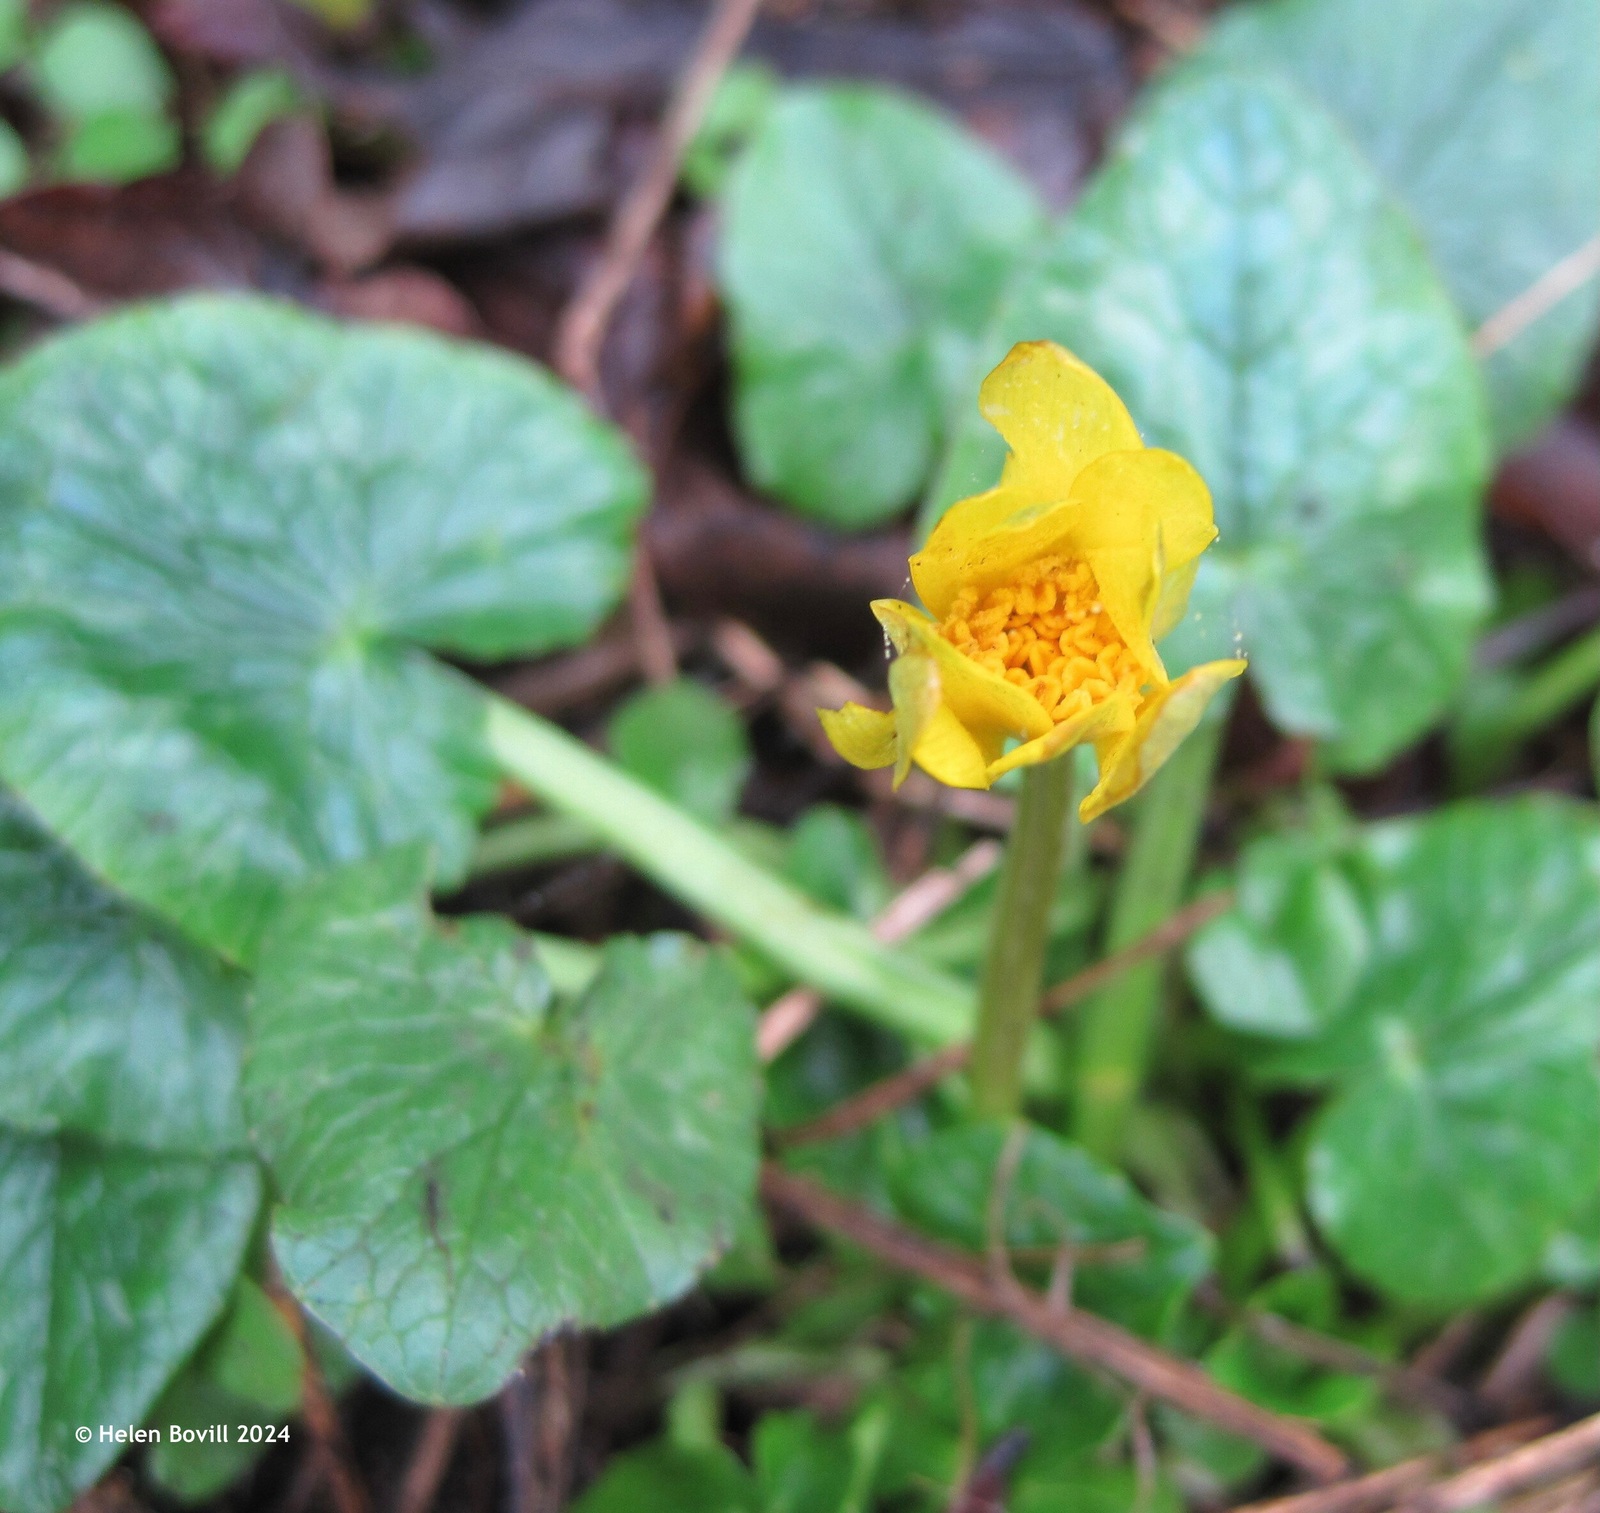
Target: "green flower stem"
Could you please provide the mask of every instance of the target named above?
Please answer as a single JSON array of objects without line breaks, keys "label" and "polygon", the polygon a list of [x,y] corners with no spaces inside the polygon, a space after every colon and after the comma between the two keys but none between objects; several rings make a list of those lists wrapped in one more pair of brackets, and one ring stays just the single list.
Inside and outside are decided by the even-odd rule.
[{"label": "green flower stem", "polygon": [[1292,1268],[1307,1265],[1315,1254],[1299,1210],[1293,1183],[1273,1143],[1258,1102],[1242,1088],[1234,1090],[1231,1106],[1231,1122],[1235,1140],[1244,1159],[1250,1192],[1273,1253],[1282,1263]]},{"label": "green flower stem", "polygon": [[710,830],[557,727],[500,698],[490,698],[486,730],[490,750],[504,771],[553,809],[586,826],[605,847],[628,861],[668,892],[832,1000],[925,1044],[947,1044],[967,1037],[973,1021],[973,994],[964,983],[878,942],[862,925],[818,908],[790,885],[745,858]]},{"label": "green flower stem", "polygon": [[[1149,783],[1135,816],[1130,847],[1116,884],[1105,946],[1108,954],[1131,944],[1166,919],[1179,904],[1191,872],[1225,722],[1222,709],[1215,708]],[[1094,1153],[1113,1160],[1119,1153],[1128,1113],[1143,1083],[1162,996],[1164,961],[1158,959],[1133,967],[1087,1002],[1081,1012],[1075,1112],[1076,1137]]]},{"label": "green flower stem", "polygon": [[979,1119],[1009,1119],[1020,1111],[1025,1053],[1038,1011],[1051,908],[1067,847],[1068,826],[1077,827],[1072,811],[1075,797],[1075,762],[1070,756],[1026,768],[999,884],[981,989],[971,1068],[973,1115]]},{"label": "green flower stem", "polygon": [[1522,678],[1498,717],[1496,734],[1509,746],[1539,732],[1582,703],[1600,684],[1600,626],[1572,642]]},{"label": "green flower stem", "polygon": [[591,828],[566,815],[541,813],[512,820],[488,830],[480,839],[470,862],[469,877],[479,877],[588,854],[601,848]]}]

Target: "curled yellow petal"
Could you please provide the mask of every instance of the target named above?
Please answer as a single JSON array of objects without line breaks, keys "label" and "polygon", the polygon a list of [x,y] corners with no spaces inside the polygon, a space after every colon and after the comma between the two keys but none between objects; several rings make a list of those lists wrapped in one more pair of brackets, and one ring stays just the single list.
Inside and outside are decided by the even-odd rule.
[{"label": "curled yellow petal", "polygon": [[1150,779],[1198,724],[1208,705],[1223,685],[1246,670],[1245,660],[1231,659],[1199,665],[1148,696],[1131,731],[1096,744],[1100,763],[1099,782],[1079,806],[1080,819],[1085,823],[1132,796]]},{"label": "curled yellow petal", "polygon": [[871,607],[901,656],[914,652],[928,656],[937,665],[942,701],[972,735],[988,761],[997,757],[1007,738],[1030,738],[1046,734],[1053,723],[1035,698],[982,665],[962,655],[939,632],[938,627],[926,614],[902,600],[875,600]]},{"label": "curled yellow petal", "polygon": [[888,681],[894,712],[896,743],[894,786],[898,790],[909,774],[913,758],[922,742],[922,738],[942,706],[941,683],[938,667],[933,658],[924,653],[913,651],[899,657],[890,667]]},{"label": "curled yellow petal", "polygon": [[1135,723],[1134,701],[1126,697],[1113,697],[1057,725],[1047,734],[1017,747],[989,765],[988,778],[991,783],[1006,772],[1024,766],[1033,765],[1062,756],[1075,747],[1089,741],[1101,741],[1132,729]]},{"label": "curled yellow petal", "polygon": [[1053,526],[1046,517],[1066,501],[1081,470],[1108,452],[1143,449],[1136,426],[1112,388],[1082,361],[1052,342],[1019,343],[986,379],[980,391],[980,410],[1007,441],[1010,451],[999,486],[952,506],[939,521],[923,550],[912,557],[910,567],[917,593],[935,616],[942,617],[961,588],[975,582],[983,588],[1002,581],[1012,568],[1051,549]]},{"label": "curled yellow petal", "polygon": [[896,726],[894,716],[848,701],[840,710],[817,709],[817,714],[830,743],[847,762],[859,768],[874,769],[892,765],[896,758]]},{"label": "curled yellow petal", "polygon": [[952,787],[975,789],[987,788],[990,784],[989,768],[978,742],[947,705],[941,703],[921,732],[913,755],[917,765],[938,781]]}]

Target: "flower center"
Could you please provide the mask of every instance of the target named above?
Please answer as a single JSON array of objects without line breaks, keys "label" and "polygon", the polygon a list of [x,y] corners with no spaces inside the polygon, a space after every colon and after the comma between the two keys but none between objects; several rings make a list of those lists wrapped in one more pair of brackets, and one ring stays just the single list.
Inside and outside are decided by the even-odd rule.
[{"label": "flower center", "polygon": [[1014,582],[980,596],[972,589],[962,589],[939,628],[942,635],[960,652],[1032,694],[1057,724],[1079,715],[1119,691],[1136,696],[1149,679],[1099,601],[1096,580],[1087,562],[1050,555],[1025,567]]}]

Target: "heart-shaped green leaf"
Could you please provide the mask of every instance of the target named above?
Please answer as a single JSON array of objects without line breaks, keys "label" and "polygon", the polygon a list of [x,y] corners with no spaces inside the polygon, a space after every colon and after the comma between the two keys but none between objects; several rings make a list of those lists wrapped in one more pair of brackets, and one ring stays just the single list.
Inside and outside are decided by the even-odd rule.
[{"label": "heart-shaped green leaf", "polygon": [[206,1153],[243,1146],[243,1129],[238,1106],[239,1065],[243,1035],[243,976],[110,894],[6,799],[0,795],[0,1065],[0,1124],[45,1135],[62,1130],[153,1150]]},{"label": "heart-shaped green leaf", "polygon": [[[129,1447],[101,1435],[99,1425],[126,1429],[139,1424],[164,1384],[226,1301],[260,1199],[257,1171],[249,1160],[169,1155],[87,1141],[34,1137],[0,1128],[0,1267],[5,1299],[0,1328],[0,1500],[19,1513],[55,1513]],[[94,1430],[87,1443],[78,1438],[81,1425]]]},{"label": "heart-shaped green leaf", "polygon": [[494,769],[482,746],[483,706],[469,686],[420,652],[423,645],[481,660],[579,641],[618,598],[645,480],[621,441],[536,368],[511,357],[397,329],[342,327],[262,300],[206,298],[121,314],[41,346],[10,371],[0,395],[0,774],[100,875],[229,955],[247,956],[283,890],[310,872],[402,840],[431,841],[447,880],[465,867],[476,817],[492,801]]},{"label": "heart-shaped green leaf", "polygon": [[98,1426],[136,1426],[227,1298],[259,1200],[258,1172],[237,1152],[244,1136],[237,1097],[243,1012],[240,975],[109,895],[6,800],[0,818],[0,1216],[0,1503],[20,1513],[53,1513],[122,1453],[127,1443],[101,1438]]},{"label": "heart-shaped green leaf", "polygon": [[[1240,889],[1239,919],[1220,919],[1198,938],[1190,956],[1196,985],[1212,1013],[1225,1022],[1287,1039],[1252,1064],[1269,1081],[1330,1084],[1334,1095],[1316,1119],[1309,1155],[1309,1200],[1319,1225],[1353,1268],[1397,1297],[1442,1305],[1493,1296],[1533,1273],[1550,1241],[1600,1181],[1600,1088],[1594,1060],[1600,1033],[1600,826],[1587,806],[1531,797],[1506,804],[1462,804],[1425,818],[1375,825],[1337,861],[1306,851],[1306,871],[1336,872],[1363,915],[1362,950],[1340,964],[1278,904],[1297,890]],[[1259,996],[1249,979],[1270,971],[1298,985],[1287,997],[1319,1008],[1279,1020],[1237,1010]]]},{"label": "heart-shaped green leaf", "polygon": [[1034,196],[1018,175],[983,145],[928,107],[878,88],[831,86],[791,90],[767,115],[730,177],[723,204],[721,279],[732,326],[736,387],[734,414],[743,459],[752,479],[807,513],[848,528],[870,525],[898,513],[926,482],[953,399],[970,378],[974,351],[1005,277],[1043,225]]},{"label": "heart-shaped green leaf", "polygon": [[757,1077],[750,1012],[727,965],[678,936],[609,943],[598,980],[575,1005],[555,1007],[528,939],[502,920],[483,917],[433,927],[426,912],[424,858],[411,848],[336,872],[290,903],[263,948],[245,1085],[252,1131],[271,1164],[284,1200],[273,1221],[274,1249],[289,1284],[356,1356],[399,1391],[431,1401],[469,1401],[493,1392],[536,1338],[566,1323],[606,1326],[676,1296],[731,1239],[749,1201],[755,1174]]},{"label": "heart-shaped green leaf", "polygon": [[[1189,71],[1155,95],[1053,243],[1005,297],[990,355],[997,360],[1014,340],[1056,338],[1101,371],[1124,398],[1150,444],[1170,447],[1193,461],[1213,492],[1220,539],[1202,559],[1188,621],[1167,643],[1169,668],[1245,649],[1269,714],[1286,730],[1324,738],[1341,765],[1375,767],[1429,726],[1459,680],[1488,593],[1476,521],[1489,450],[1478,379],[1456,314],[1407,220],[1331,118],[1288,84],[1220,71]],[[950,456],[938,497],[941,503],[994,482],[1004,450],[993,430],[973,416]]]},{"label": "heart-shaped green leaf", "polygon": [[1014,1137],[1002,1126],[990,1124],[944,1130],[912,1150],[894,1177],[895,1200],[915,1223],[975,1250],[986,1250],[995,1220],[1008,1246],[1047,1268],[1059,1251],[1073,1261],[1073,1297],[1088,1309],[1148,1333],[1160,1333],[1184,1297],[1210,1269],[1211,1238],[1198,1224],[1150,1205],[1121,1175],[1101,1165],[1083,1148],[1036,1127],[1016,1126]]},{"label": "heart-shaped green leaf", "polygon": [[[1209,55],[1287,70],[1341,119],[1412,214],[1446,283],[1471,325],[1486,321],[1600,234],[1600,0],[1281,0],[1233,8],[1208,39]],[[1580,379],[1600,320],[1600,282],[1591,275],[1488,358],[1487,374],[1498,440],[1503,448],[1526,438],[1565,403]]]}]

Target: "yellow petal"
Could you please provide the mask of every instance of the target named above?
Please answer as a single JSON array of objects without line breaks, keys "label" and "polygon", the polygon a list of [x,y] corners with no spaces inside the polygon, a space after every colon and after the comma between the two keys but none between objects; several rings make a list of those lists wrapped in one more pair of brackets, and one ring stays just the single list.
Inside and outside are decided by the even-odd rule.
[{"label": "yellow petal", "polygon": [[1165,762],[1196,726],[1217,691],[1227,682],[1243,673],[1247,665],[1244,660],[1232,659],[1200,665],[1149,695],[1134,728],[1127,734],[1098,745],[1101,767],[1099,782],[1079,807],[1080,818],[1084,824],[1135,794]]},{"label": "yellow petal", "polygon": [[988,765],[977,741],[946,704],[940,703],[922,731],[914,753],[916,763],[940,783],[959,788],[987,788],[990,784]]},{"label": "yellow petal", "polygon": [[1196,561],[1216,535],[1209,492],[1194,468],[1175,454],[1158,448],[1103,456],[1082,470],[1073,489],[1070,514],[1058,549],[1083,556],[1093,568],[1106,609],[1132,651],[1159,679],[1165,676],[1153,642],[1181,618]]},{"label": "yellow petal", "polygon": [[911,652],[897,658],[889,668],[888,683],[893,704],[896,739],[894,786],[897,790],[905,780],[922,738],[941,706],[941,679],[934,659],[923,652]]},{"label": "yellow petal", "polygon": [[848,701],[840,710],[817,709],[817,714],[829,741],[845,760],[858,768],[873,769],[892,765],[896,758],[896,723],[893,715]]},{"label": "yellow petal", "polygon": [[1103,454],[1141,448],[1142,440],[1129,412],[1109,384],[1076,356],[1052,341],[1019,342],[980,387],[979,406],[984,417],[999,431],[1011,450],[1000,483],[1032,504],[1065,498],[1079,471]]},{"label": "yellow petal", "polygon": [[1053,759],[1086,741],[1098,741],[1132,729],[1135,722],[1133,698],[1122,694],[1114,694],[1108,699],[1057,725],[1047,734],[1017,747],[989,765],[988,776],[990,783],[1007,771]]},{"label": "yellow petal", "polygon": [[1030,738],[1046,734],[1053,727],[1049,716],[1033,696],[965,656],[940,635],[934,621],[913,606],[898,600],[875,600],[871,607],[899,653],[919,652],[931,658],[937,667],[943,703],[972,735],[987,762],[998,756],[1007,738]]},{"label": "yellow petal", "polygon": [[980,392],[980,410],[1005,438],[1011,450],[999,486],[953,505],[939,521],[923,550],[911,558],[912,579],[922,600],[936,616],[943,618],[960,588],[971,582],[985,588],[1006,580],[1014,568],[1048,551],[1055,528],[1048,517],[1068,499],[1075,479],[1086,466],[1105,453],[1143,448],[1136,426],[1113,390],[1092,369],[1054,342],[1019,343],[985,381]]}]

